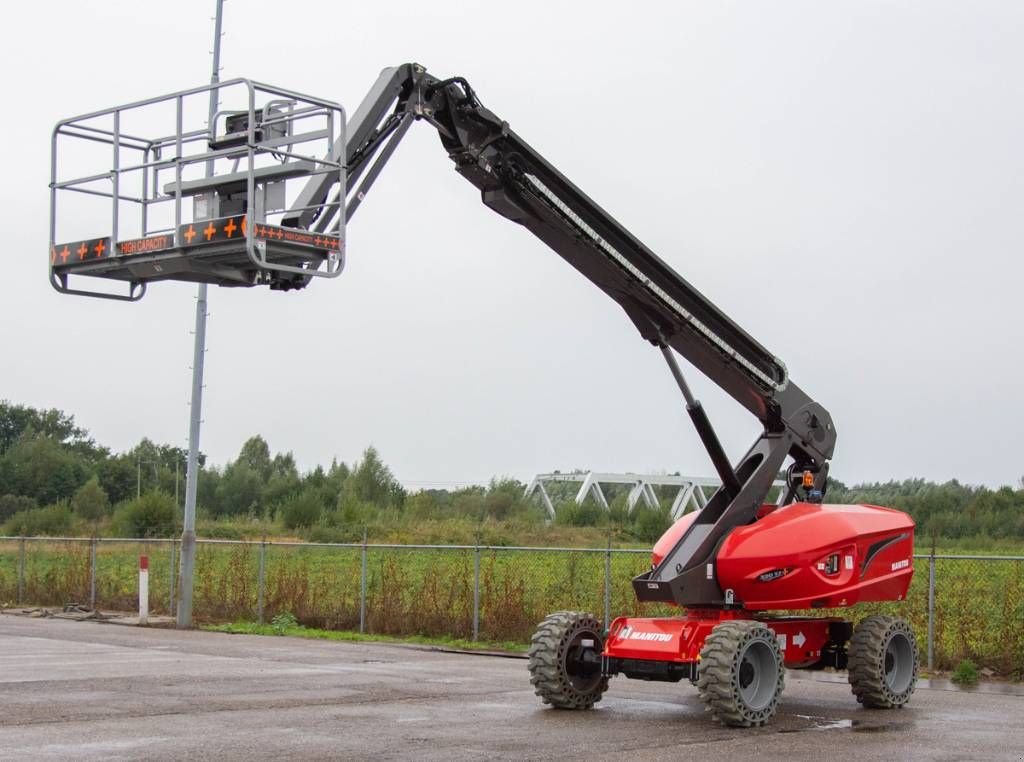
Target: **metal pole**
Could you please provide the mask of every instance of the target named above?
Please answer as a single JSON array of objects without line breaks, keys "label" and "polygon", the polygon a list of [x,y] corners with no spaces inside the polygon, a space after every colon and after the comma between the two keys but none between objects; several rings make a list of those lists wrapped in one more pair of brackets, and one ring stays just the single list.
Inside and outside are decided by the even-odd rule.
[{"label": "metal pole", "polygon": [[137,499],[141,497],[141,458],[137,458]]},{"label": "metal pole", "polygon": [[[202,283],[198,286],[195,319],[195,337],[192,372],[192,384],[185,502],[179,583],[180,592],[176,626],[180,629],[189,629],[192,625],[192,595],[196,545],[195,522],[198,469],[198,457],[200,433],[207,310],[207,284]],[[219,82],[220,56],[224,0],[216,0],[215,26],[211,83],[215,85]],[[212,135],[214,117],[217,109],[218,92],[216,88],[210,90],[208,125]],[[207,176],[211,176],[214,170],[213,162],[207,164]]]},{"label": "metal pole", "polygon": [[480,556],[481,550],[478,542],[474,550],[474,577],[473,600],[473,631],[472,638],[475,642],[479,637],[480,611]]},{"label": "metal pole", "polygon": [[96,587],[97,565],[97,548],[98,538],[92,537],[90,545],[90,610],[95,610],[96,606]]},{"label": "metal pole", "polygon": [[935,617],[935,580],[936,564],[934,551],[934,547],[929,558],[929,578],[928,601],[928,623],[927,646],[927,663],[929,671],[934,670],[934,639]]},{"label": "metal pole", "polygon": [[175,612],[175,606],[176,554],[176,541],[172,538],[170,542],[169,591],[169,603],[168,612],[172,614]]},{"label": "metal pole", "polygon": [[265,574],[266,537],[264,536],[259,547],[258,562],[258,588],[257,611],[257,622],[262,625],[264,621]]},{"label": "metal pole", "polygon": [[24,601],[25,575],[26,545],[26,539],[24,537],[20,538],[18,572],[18,584],[17,599],[20,606]]},{"label": "metal pole", "polygon": [[609,536],[605,558],[605,578],[604,601],[604,628],[607,630],[610,624],[611,594],[611,539]]},{"label": "metal pole", "polygon": [[363,543],[361,553],[360,599],[360,624],[359,629],[360,633],[365,633],[366,617],[367,577],[367,531],[364,527]]}]

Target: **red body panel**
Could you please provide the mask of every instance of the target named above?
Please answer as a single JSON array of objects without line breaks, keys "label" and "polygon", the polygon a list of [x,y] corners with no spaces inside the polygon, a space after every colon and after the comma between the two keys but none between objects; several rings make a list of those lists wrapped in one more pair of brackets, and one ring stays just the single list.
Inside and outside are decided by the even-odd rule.
[{"label": "red body panel", "polygon": [[[846,607],[862,601],[899,600],[905,598],[913,573],[912,564],[914,521],[903,512],[875,506],[796,503],[781,507],[762,505],[753,523],[736,528],[721,542],[714,569],[723,592],[731,590],[739,609],[688,609],[683,616],[662,618],[620,617],[612,622],[602,655],[615,659],[687,663],[697,662],[707,636],[720,622],[735,619],[759,619],[776,633],[787,668],[808,667],[820,663],[832,623],[843,621],[835,618],[771,617],[756,613],[767,610]],[[653,549],[653,563],[658,566],[700,514],[692,513],[681,518],[660,539]]]},{"label": "red body panel", "polygon": [[716,568],[719,584],[723,590],[733,589],[736,601],[751,610],[843,607],[864,601],[901,600],[905,598],[913,572],[912,564],[914,523],[905,513],[876,506],[795,503],[777,509],[752,524],[736,528],[724,540],[717,555]]},{"label": "red body panel", "polygon": [[[876,506],[794,503],[783,507],[763,506],[755,523],[735,528],[723,541],[716,558],[716,574],[722,591],[732,589],[736,601],[748,610],[767,610],[844,607],[863,601],[904,600],[913,574],[912,564],[914,523],[906,513]],[[657,565],[700,514],[690,512],[674,524],[654,546],[652,561]],[[838,569],[828,569],[829,557],[838,556]]]},{"label": "red body panel", "polygon": [[[685,663],[698,661],[700,652],[708,635],[720,622],[732,619],[750,619],[754,616],[748,611],[734,610],[691,610],[683,617],[659,618],[621,617],[613,621],[602,655],[613,658]],[[819,662],[823,648],[828,639],[829,624],[841,620],[826,618],[779,618],[763,620],[776,634],[787,667],[794,668],[809,666]]]}]

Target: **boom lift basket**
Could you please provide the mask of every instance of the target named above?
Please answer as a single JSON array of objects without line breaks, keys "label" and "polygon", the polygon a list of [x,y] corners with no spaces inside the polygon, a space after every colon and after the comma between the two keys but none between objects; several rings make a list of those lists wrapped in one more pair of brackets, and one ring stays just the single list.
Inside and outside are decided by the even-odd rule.
[{"label": "boom lift basket", "polygon": [[[283,290],[305,286],[312,277],[337,277],[345,265],[344,216],[330,234],[295,225],[305,207],[295,206],[301,188],[314,176],[326,176],[344,192],[347,168],[331,147],[345,144],[346,112],[336,103],[245,79],[234,79],[62,120],[52,132],[49,263],[51,284],[60,292],[134,301],[142,297],[149,281],[174,280],[230,286],[266,285]],[[127,294],[74,287],[71,281],[79,275],[127,282]]]}]

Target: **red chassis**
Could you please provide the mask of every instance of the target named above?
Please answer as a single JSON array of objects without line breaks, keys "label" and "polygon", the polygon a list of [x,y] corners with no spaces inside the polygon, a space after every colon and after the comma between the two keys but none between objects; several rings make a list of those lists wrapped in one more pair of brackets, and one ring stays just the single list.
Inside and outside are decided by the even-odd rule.
[{"label": "red chassis", "polygon": [[[734,529],[725,539],[716,557],[715,574],[727,598],[735,601],[735,607],[720,609],[689,609],[681,617],[618,617],[610,625],[601,658],[605,673],[660,680],[697,679],[701,650],[715,626],[730,620],[755,620],[764,624],[775,634],[786,668],[845,667],[845,645],[853,628],[841,618],[778,616],[763,612],[845,607],[864,601],[896,601],[904,599],[911,581],[914,523],[905,513],[877,506],[795,503],[782,507],[764,505],[754,523]],[[653,565],[657,565],[698,516],[694,512],[677,521],[658,542],[653,551]]]},{"label": "red chassis", "polygon": [[[679,665],[679,670],[668,670],[667,674],[675,673],[680,677],[697,675],[689,665],[697,665],[707,637],[719,623],[731,620],[751,620],[756,618],[752,612],[743,610],[689,610],[684,616],[668,618],[619,617],[612,622],[602,656],[623,661],[619,669],[627,675],[657,679],[653,676],[666,670],[641,665],[635,662],[671,662]],[[850,626],[841,619],[818,617],[789,617],[757,618],[774,631],[787,668],[811,667],[823,661],[823,651],[838,638],[848,639]]]}]

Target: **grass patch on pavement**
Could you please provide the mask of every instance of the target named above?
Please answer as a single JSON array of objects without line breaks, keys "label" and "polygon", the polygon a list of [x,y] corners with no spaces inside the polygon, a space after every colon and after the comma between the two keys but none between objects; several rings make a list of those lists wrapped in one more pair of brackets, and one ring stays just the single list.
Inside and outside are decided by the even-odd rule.
[{"label": "grass patch on pavement", "polygon": [[514,653],[525,653],[529,647],[524,644],[510,641],[502,642],[473,641],[464,639],[415,635],[401,637],[345,631],[317,629],[295,624],[284,626],[244,621],[223,624],[203,625],[201,629],[214,632],[271,636],[288,636],[315,639],[350,642],[376,642],[433,646],[451,649],[481,651],[502,651]]}]

